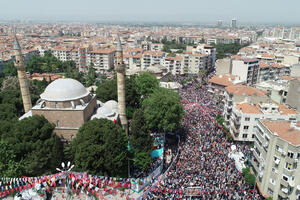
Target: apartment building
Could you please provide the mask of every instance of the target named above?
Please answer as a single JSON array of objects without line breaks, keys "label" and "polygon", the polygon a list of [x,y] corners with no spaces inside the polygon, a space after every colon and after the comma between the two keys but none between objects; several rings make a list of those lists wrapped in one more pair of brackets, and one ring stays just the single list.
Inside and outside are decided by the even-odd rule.
[{"label": "apartment building", "polygon": [[144,70],[151,66],[156,65],[160,65],[162,64],[162,60],[164,56],[165,58],[165,53],[163,52],[159,52],[145,51],[145,53],[144,51],[142,55],[141,66],[142,70]]},{"label": "apartment building", "polygon": [[289,121],[293,120],[295,121],[299,116],[295,110],[287,108],[285,105],[272,103],[271,102],[255,104],[251,104],[247,102],[243,102],[234,106],[233,105],[232,113],[230,117],[230,131],[235,141],[244,141],[249,142],[254,140],[255,128],[257,125],[258,120],[264,120],[264,119],[268,120]]},{"label": "apartment building", "polygon": [[240,58],[242,59],[238,59],[232,60],[232,72],[231,70],[232,75],[236,75],[240,77],[242,81],[243,81],[247,84],[251,85],[256,83],[258,74],[259,62],[257,59],[245,58]]},{"label": "apartment building", "polygon": [[61,61],[70,61],[71,59],[71,54],[72,48],[56,47],[54,47],[51,51],[53,56],[54,56]]},{"label": "apartment building", "polygon": [[115,49],[97,49],[99,50],[88,51],[86,55],[86,62],[89,67],[93,62],[96,73],[103,73],[108,70],[113,69],[114,65],[114,59]]},{"label": "apartment building", "polygon": [[290,74],[290,68],[291,67],[280,64],[274,63],[270,63],[260,62],[258,70],[257,82],[259,83],[260,82],[270,80],[277,80],[281,79],[282,76],[289,76]]},{"label": "apartment building", "polygon": [[162,64],[167,70],[167,72],[171,72],[173,75],[178,74],[184,74],[185,71],[182,65],[183,57],[179,56],[175,56],[177,57],[165,57],[163,60]]},{"label": "apartment building", "polygon": [[293,108],[295,108],[299,113],[300,111],[300,77],[296,78],[292,78],[294,79],[290,80],[288,92],[287,97],[287,104]]},{"label": "apartment building", "polygon": [[186,50],[188,51],[186,52],[191,52],[193,56],[193,54],[198,55],[207,56],[205,66],[205,70],[209,72],[214,71],[215,67],[216,57],[216,50],[213,46],[205,44],[199,44],[196,46],[187,46]]},{"label": "apartment building", "polygon": [[223,116],[225,121],[224,122],[225,126],[230,127],[230,119],[232,114],[232,110],[234,106],[244,101],[246,101],[249,103],[256,104],[268,102],[268,98],[267,93],[266,91],[262,91],[256,88],[248,86],[242,85],[232,85],[234,86],[229,86],[225,88],[225,93],[223,101],[224,101],[224,107]]},{"label": "apartment building", "polygon": [[243,83],[238,76],[236,76],[228,74],[222,74],[220,75],[214,76],[209,79],[208,81],[209,87],[208,91],[212,94],[223,98],[225,94],[225,89],[226,87],[235,85],[242,84]]},{"label": "apartment building", "polygon": [[153,51],[157,52],[158,51],[162,51],[164,44],[160,43],[151,43],[151,47],[150,50]]},{"label": "apartment building", "polygon": [[286,103],[288,91],[289,85],[289,81],[287,80],[271,80],[262,82],[256,84],[255,87],[261,90],[267,91],[267,93],[271,100],[279,104],[281,104]]},{"label": "apartment building", "polygon": [[273,198],[273,200],[281,200],[285,199],[296,200],[300,199],[300,168],[299,164],[300,154],[300,123],[284,121],[259,120],[255,129],[253,154],[251,159],[252,169],[256,177],[257,185],[261,193],[265,196],[269,196]]}]

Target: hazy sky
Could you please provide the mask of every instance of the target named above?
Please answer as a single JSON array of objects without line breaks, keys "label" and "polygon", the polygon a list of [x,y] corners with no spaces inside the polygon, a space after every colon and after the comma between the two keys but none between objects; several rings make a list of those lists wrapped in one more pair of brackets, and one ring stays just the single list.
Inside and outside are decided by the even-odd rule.
[{"label": "hazy sky", "polygon": [[105,0],[15,0],[0,0],[0,19],[12,19],[57,20],[108,21],[155,21],[159,22],[170,21],[213,22],[221,18],[227,24],[233,17],[237,18],[239,22],[244,23],[248,22],[288,23],[300,23],[300,0]]}]

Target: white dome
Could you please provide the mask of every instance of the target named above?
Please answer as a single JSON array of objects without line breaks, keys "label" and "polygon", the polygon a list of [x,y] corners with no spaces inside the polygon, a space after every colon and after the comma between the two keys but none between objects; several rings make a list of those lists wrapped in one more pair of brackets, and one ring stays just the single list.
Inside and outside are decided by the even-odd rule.
[{"label": "white dome", "polygon": [[108,100],[110,101],[105,102],[103,106],[111,110],[116,113],[118,112],[118,102],[117,102],[113,100]]},{"label": "white dome", "polygon": [[50,101],[68,101],[82,98],[88,95],[89,93],[86,89],[79,81],[72,79],[66,78],[68,79],[58,79],[54,81],[46,87],[45,91],[40,95],[43,100]]}]

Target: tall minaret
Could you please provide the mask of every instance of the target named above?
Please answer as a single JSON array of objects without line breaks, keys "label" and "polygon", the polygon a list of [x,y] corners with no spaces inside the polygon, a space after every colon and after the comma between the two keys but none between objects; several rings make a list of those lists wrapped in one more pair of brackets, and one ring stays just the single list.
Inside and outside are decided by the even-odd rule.
[{"label": "tall minaret", "polygon": [[128,135],[128,127],[126,115],[125,93],[125,66],[123,62],[123,52],[122,47],[119,36],[118,37],[117,49],[116,53],[117,63],[115,69],[117,73],[117,79],[118,99],[118,110],[120,117],[121,124],[127,135]]},{"label": "tall minaret", "polygon": [[22,54],[20,46],[16,36],[15,35],[14,45],[15,61],[15,65],[17,69],[19,83],[20,85],[21,92],[23,103],[25,113],[27,113],[32,108],[31,97],[30,97],[28,81],[26,75],[26,66],[22,56]]}]

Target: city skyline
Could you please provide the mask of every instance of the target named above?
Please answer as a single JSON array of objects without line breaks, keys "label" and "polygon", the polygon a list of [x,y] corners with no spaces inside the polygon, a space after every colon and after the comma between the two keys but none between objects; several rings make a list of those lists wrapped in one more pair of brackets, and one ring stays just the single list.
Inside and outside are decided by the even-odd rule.
[{"label": "city skyline", "polygon": [[0,7],[4,8],[0,14],[0,20],[12,20],[59,21],[63,20],[68,21],[106,21],[111,22],[115,21],[128,22],[179,22],[208,23],[215,23],[219,20],[223,20],[223,24],[230,24],[232,18],[236,18],[238,23],[248,23],[297,24],[300,17],[300,13],[297,12],[297,9],[300,5],[300,1],[292,0],[288,2],[294,5],[288,9],[284,9],[284,5],[282,1],[278,0],[269,1],[247,0],[242,3],[236,0],[223,1],[217,0],[209,1],[202,1],[190,0],[184,3],[177,0],[172,1],[168,0],[162,1],[154,0],[148,3],[142,3],[136,0],[125,1],[101,2],[95,0],[81,1],[75,0],[71,1],[69,0],[63,1],[53,0],[49,2],[42,2],[35,0],[29,0],[25,2],[20,2],[16,0],[4,1],[0,3]]}]

